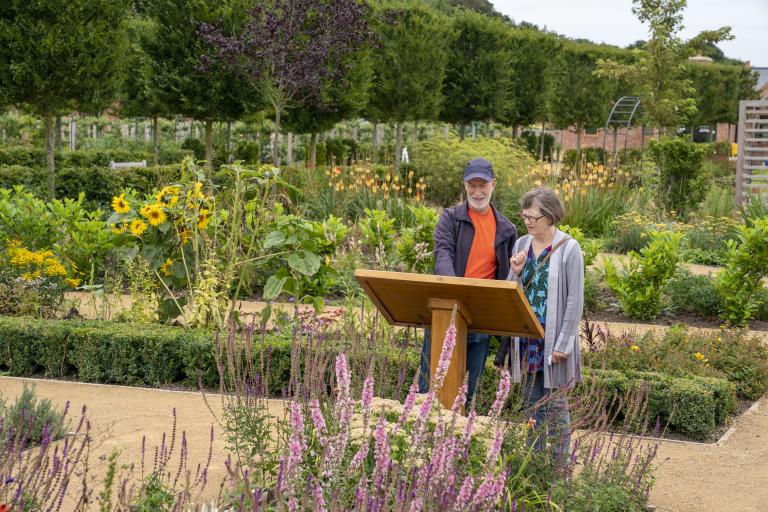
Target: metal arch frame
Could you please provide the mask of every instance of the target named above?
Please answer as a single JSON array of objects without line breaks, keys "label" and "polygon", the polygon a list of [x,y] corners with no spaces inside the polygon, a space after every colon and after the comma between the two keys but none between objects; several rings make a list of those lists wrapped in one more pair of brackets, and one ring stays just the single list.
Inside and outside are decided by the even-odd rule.
[{"label": "metal arch frame", "polygon": [[[626,155],[629,129],[636,114],[641,106],[641,100],[635,96],[624,96],[615,102],[604,126],[602,151],[603,149],[603,163],[607,166],[606,147],[606,139],[609,128],[613,126],[613,147],[611,160],[615,162],[615,156],[617,152],[617,133],[619,128],[623,126],[625,128],[624,147],[624,155]],[[620,110],[621,107],[631,107],[631,110]],[[628,115],[626,119],[616,117]]]}]

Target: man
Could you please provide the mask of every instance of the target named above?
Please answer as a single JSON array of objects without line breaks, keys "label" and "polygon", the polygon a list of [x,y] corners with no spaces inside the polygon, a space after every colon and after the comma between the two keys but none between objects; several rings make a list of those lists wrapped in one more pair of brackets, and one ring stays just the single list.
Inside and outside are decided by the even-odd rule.
[{"label": "man", "polygon": [[[490,204],[496,184],[496,179],[490,162],[482,158],[475,158],[466,164],[463,177],[467,200],[461,204],[444,210],[438,222],[434,235],[434,255],[435,263],[434,274],[439,275],[486,279],[506,280],[509,274],[513,246],[517,238],[516,226]],[[469,332],[467,336],[467,367],[468,379],[467,410],[472,402],[489,350],[490,334]],[[429,390],[430,372],[431,338],[429,329],[425,329],[425,336],[421,357],[419,386],[421,394]]]}]

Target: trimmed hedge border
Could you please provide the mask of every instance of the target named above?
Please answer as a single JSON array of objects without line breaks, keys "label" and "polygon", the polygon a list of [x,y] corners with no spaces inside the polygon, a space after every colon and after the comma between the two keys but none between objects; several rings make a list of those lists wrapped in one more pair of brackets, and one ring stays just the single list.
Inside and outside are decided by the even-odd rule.
[{"label": "trimmed hedge border", "polygon": [[[208,331],[152,324],[134,324],[98,321],[42,320],[28,318],[0,317],[0,370],[15,376],[44,375],[55,378],[74,376],[81,381],[133,385],[161,386],[180,383],[196,389],[200,371],[204,387],[217,388],[219,380],[213,348],[213,334]],[[668,425],[671,430],[695,439],[705,439],[736,409],[735,385],[723,379],[696,376],[676,377],[661,373],[651,372],[585,369],[585,382],[599,385],[607,392],[621,396],[647,382],[650,388],[648,410],[650,419],[658,417],[662,425]],[[277,333],[270,333],[264,338],[270,352],[270,393],[278,397],[289,382],[291,363],[291,340]],[[400,389],[401,398],[406,393],[418,365],[418,354],[383,354],[384,360],[396,370],[387,372],[387,364],[374,375],[378,383],[383,378],[389,389]],[[499,374],[487,367],[479,387],[477,404],[479,411],[487,410],[495,398]]]}]

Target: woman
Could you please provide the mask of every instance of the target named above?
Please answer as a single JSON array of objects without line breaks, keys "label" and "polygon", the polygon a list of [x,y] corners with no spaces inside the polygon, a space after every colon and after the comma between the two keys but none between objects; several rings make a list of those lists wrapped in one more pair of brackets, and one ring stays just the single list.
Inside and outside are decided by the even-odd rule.
[{"label": "woman", "polygon": [[539,187],[525,194],[521,200],[522,209],[520,215],[529,233],[519,238],[515,243],[510,260],[511,268],[509,279],[520,282],[526,296],[545,331],[545,339],[514,338],[512,343],[503,344],[495,362],[497,366],[510,365],[514,381],[523,383],[524,404],[531,415],[536,451],[545,449],[547,438],[551,438],[553,446],[552,456],[555,462],[564,462],[570,446],[570,419],[567,400],[560,394],[550,396],[554,390],[571,388],[582,380],[579,335],[583,306],[584,267],[581,249],[577,241],[556,228],[564,216],[564,206],[551,188]]}]

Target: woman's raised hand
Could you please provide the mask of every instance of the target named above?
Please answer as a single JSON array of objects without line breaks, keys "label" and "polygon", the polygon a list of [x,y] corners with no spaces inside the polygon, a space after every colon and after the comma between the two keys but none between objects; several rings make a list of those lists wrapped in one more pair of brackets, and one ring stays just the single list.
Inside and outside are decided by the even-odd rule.
[{"label": "woman's raised hand", "polygon": [[519,276],[524,266],[526,258],[526,254],[525,251],[521,251],[514,255],[510,259],[510,265],[513,272]]}]

